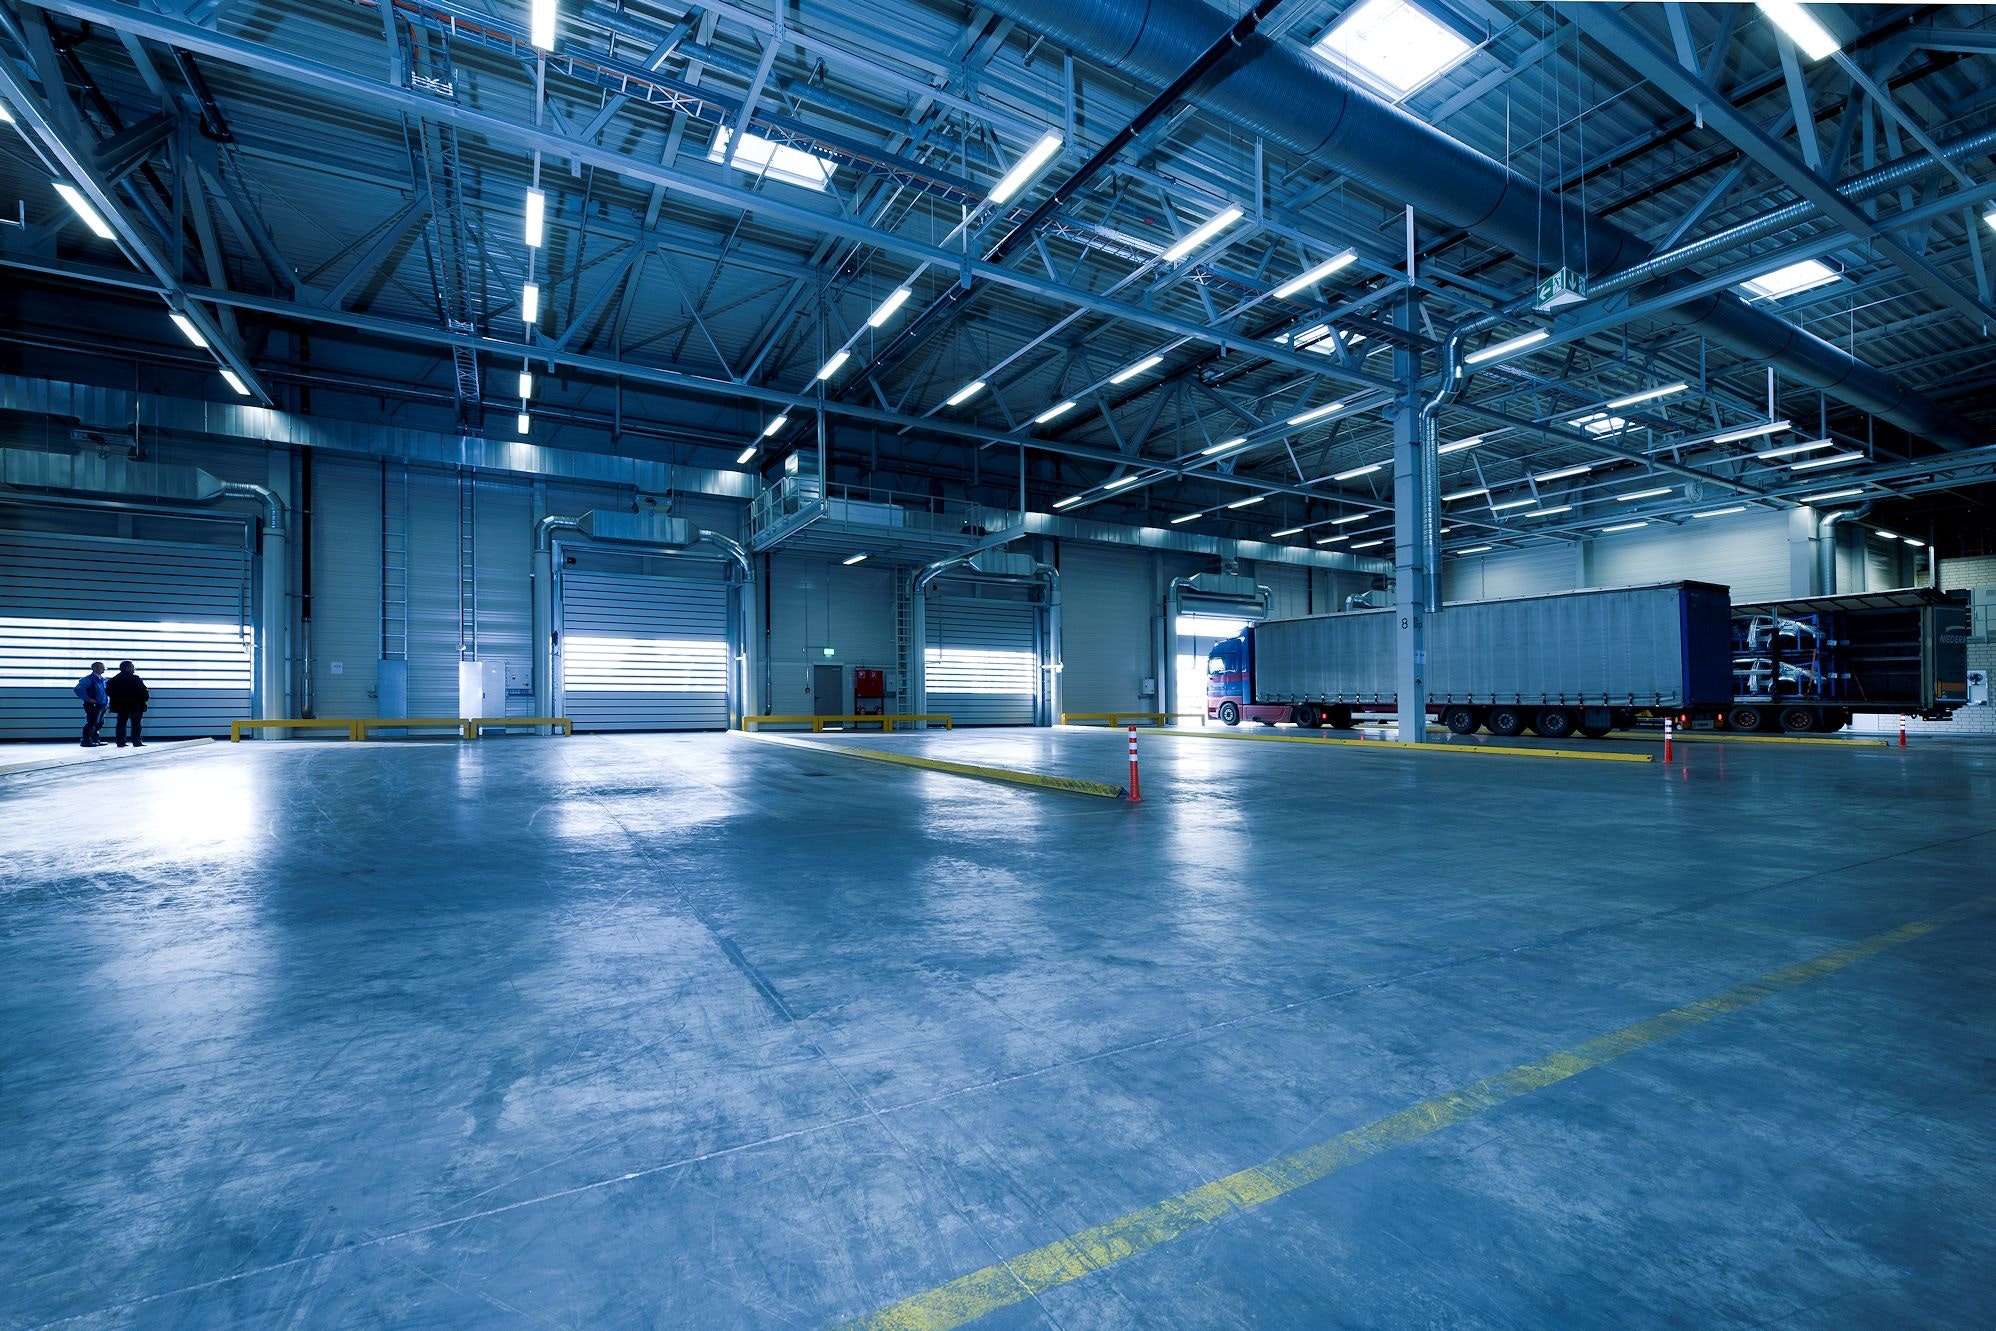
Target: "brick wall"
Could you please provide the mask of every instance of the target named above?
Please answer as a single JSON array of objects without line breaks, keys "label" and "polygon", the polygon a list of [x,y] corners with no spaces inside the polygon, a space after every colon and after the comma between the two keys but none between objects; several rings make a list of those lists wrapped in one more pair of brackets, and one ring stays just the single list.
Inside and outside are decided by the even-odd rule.
[{"label": "brick wall", "polygon": [[[1943,559],[1940,565],[1940,585],[1944,588],[1980,592],[1973,610],[1967,656],[1969,668],[1996,673],[1996,555],[1975,558]],[[1924,732],[1960,735],[1996,735],[1996,704],[1963,708],[1948,722],[1907,721],[1908,734]],[[1896,734],[1899,722],[1894,716],[1856,717],[1851,730]]]}]

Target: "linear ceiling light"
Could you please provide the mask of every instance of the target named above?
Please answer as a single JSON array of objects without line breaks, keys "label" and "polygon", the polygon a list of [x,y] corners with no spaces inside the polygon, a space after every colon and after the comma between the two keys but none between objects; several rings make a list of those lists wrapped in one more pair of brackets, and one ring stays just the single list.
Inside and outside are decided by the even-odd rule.
[{"label": "linear ceiling light", "polygon": [[1084,495],[1077,494],[1055,501],[1053,506],[1057,509],[1067,508],[1083,501]]},{"label": "linear ceiling light", "polygon": [[755,455],[758,450],[756,445],[751,445],[743,449],[736,459],[736,465],[743,465],[749,462]]},{"label": "linear ceiling light", "polygon": [[1633,530],[1645,527],[1650,524],[1646,521],[1636,521],[1605,526],[1599,529],[1602,533],[1613,533]]},{"label": "linear ceiling light", "polygon": [[1161,354],[1153,354],[1123,369],[1110,378],[1109,383],[1113,385],[1119,385],[1159,365],[1163,358]]},{"label": "linear ceiling light", "polygon": [[1374,515],[1369,512],[1362,512],[1337,518],[1332,520],[1333,525],[1345,525],[1366,520]]},{"label": "linear ceiling light", "polygon": [[1439,445],[1437,451],[1438,456],[1445,455],[1475,447],[1483,441],[1484,436],[1479,435]]},{"label": "linear ceiling light", "polygon": [[222,368],[220,374],[230,388],[240,395],[247,396],[251,395],[250,390],[244,382],[232,369]]},{"label": "linear ceiling light", "polygon": [[944,405],[952,407],[958,406],[984,390],[987,385],[985,380],[975,380],[961,388],[947,399]]},{"label": "linear ceiling light", "polygon": [[989,194],[989,201],[994,204],[1004,204],[1026,186],[1047,164],[1058,153],[1064,142],[1062,135],[1056,132],[1048,132],[1030,149],[1015,162]]},{"label": "linear ceiling light", "polygon": [[546,194],[538,188],[531,188],[526,192],[523,230],[525,243],[529,248],[538,248],[544,243]]},{"label": "linear ceiling light", "polygon": [[102,239],[115,240],[115,234],[105,220],[74,185],[64,181],[54,181],[54,188],[92,232]]},{"label": "linear ceiling light", "polygon": [[1791,464],[1788,469],[1792,471],[1802,471],[1842,465],[1866,460],[1866,454],[1853,451]]},{"label": "linear ceiling light", "polygon": [[1489,511],[1495,512],[1531,506],[1539,502],[1534,498],[1525,498],[1501,503],[1491,503]]},{"label": "linear ceiling light", "polygon": [[1239,500],[1228,503],[1224,507],[1228,509],[1237,509],[1258,504],[1264,501],[1267,496],[1258,494]]},{"label": "linear ceiling light", "polygon": [[1992,208],[1989,212],[1983,214],[1982,220],[1994,231],[1996,231],[1996,208]]},{"label": "linear ceiling light", "polygon": [[1240,206],[1230,205],[1182,237],[1166,250],[1161,257],[1164,263],[1175,263],[1185,258],[1240,220],[1244,213]]},{"label": "linear ceiling light", "polygon": [[1865,493],[1865,487],[1858,486],[1801,497],[1799,502],[1810,504],[1858,496]]},{"label": "linear ceiling light", "polygon": [[1352,479],[1379,471],[1384,468],[1385,463],[1379,462],[1358,467],[1334,474],[1332,478],[1335,481],[1342,481]]},{"label": "linear ceiling light", "polygon": [[1585,475],[1592,470],[1595,464],[1578,464],[1538,474],[1533,477],[1534,482],[1543,483]]},{"label": "linear ceiling light", "polygon": [[1279,530],[1271,533],[1271,538],[1281,538],[1300,534],[1305,528],[1301,526],[1296,526]]},{"label": "linear ceiling light", "polygon": [[786,426],[788,421],[787,412],[772,419],[763,429],[760,437],[767,438],[774,435]]},{"label": "linear ceiling light", "polygon": [[1603,405],[1609,410],[1624,408],[1686,391],[1689,384],[1682,382],[1678,382],[1609,401]]},{"label": "linear ceiling light", "polygon": [[529,435],[531,427],[531,419],[529,413],[522,412],[517,414],[516,423],[516,433],[523,436]]},{"label": "linear ceiling light", "polygon": [[1051,421],[1066,413],[1077,405],[1077,400],[1070,399],[1059,403],[1045,410],[1033,418],[1033,424],[1043,424]]},{"label": "linear ceiling light", "polygon": [[1540,508],[1522,516],[1547,516],[1570,512],[1574,506],[1569,504]]},{"label": "linear ceiling light", "polygon": [[866,323],[869,328],[877,329],[883,326],[911,296],[912,292],[908,286],[897,287],[868,317]]},{"label": "linear ceiling light", "polygon": [[1379,538],[1361,542],[1355,542],[1351,547],[1353,550],[1364,549],[1386,544],[1386,538]]},{"label": "linear ceiling light", "polygon": [[1693,518],[1707,519],[1740,513],[1746,511],[1746,505],[1736,505],[1713,510],[1700,511],[1693,514]]},{"label": "linear ceiling light", "polygon": [[523,401],[532,399],[533,375],[527,370],[523,369],[519,374],[518,381],[518,395]]},{"label": "linear ceiling light", "polygon": [[1494,547],[1487,545],[1477,545],[1479,546],[1464,547],[1452,552],[1456,556],[1464,556],[1490,552]]},{"label": "linear ceiling light", "polygon": [[1117,490],[1136,483],[1145,477],[1140,473],[1131,473],[1124,476],[1111,479],[1105,483],[1104,490]]},{"label": "linear ceiling light", "polygon": [[1337,401],[1300,413],[1289,418],[1284,422],[1288,426],[1301,426],[1324,418],[1343,409],[1346,404],[1342,401]]},{"label": "linear ceiling light", "polygon": [[1355,261],[1355,252],[1348,249],[1339,255],[1309,269],[1277,288],[1273,295],[1279,299],[1286,299],[1314,285]]},{"label": "linear ceiling light", "polygon": [[210,345],[199,330],[187,316],[177,311],[172,311],[169,317],[190,342],[198,348],[207,349]]},{"label": "linear ceiling light", "polygon": [[1550,338],[1550,331],[1539,329],[1487,347],[1464,358],[1466,364],[1474,365],[1488,362],[1524,350]]},{"label": "linear ceiling light", "polygon": [[1841,50],[1839,41],[1802,5],[1791,0],[1759,0],[1758,8],[1783,31],[1812,62],[1823,59]]},{"label": "linear ceiling light", "polygon": [[1318,545],[1324,545],[1344,541],[1349,539],[1349,534],[1340,533],[1316,538],[1314,543]]},{"label": "linear ceiling light", "polygon": [[1196,520],[1204,516],[1204,514],[1195,512],[1181,515],[1174,517],[1169,520],[1171,525],[1177,525]]},{"label": "linear ceiling light", "polygon": [[1779,432],[1792,428],[1792,423],[1788,420],[1784,419],[1741,428],[1713,436],[1707,442],[1718,444],[1730,443]]},{"label": "linear ceiling light", "polygon": [[870,556],[866,553],[857,553],[842,560],[842,564],[846,566],[855,565],[866,560]]},{"label": "linear ceiling light", "polygon": [[1488,487],[1478,487],[1449,493],[1442,496],[1443,502],[1448,502],[1490,494]]},{"label": "linear ceiling light", "polygon": [[819,369],[813,379],[820,381],[826,381],[832,378],[849,359],[851,353],[847,350],[841,349],[833,354]]},{"label": "linear ceiling light", "polygon": [[538,324],[540,313],[540,288],[537,283],[529,282],[522,287],[521,314],[524,323],[530,326]]},{"label": "linear ceiling light", "polygon": [[556,0],[532,0],[530,12],[530,42],[536,48],[545,52],[553,48],[557,14]]},{"label": "linear ceiling light", "polygon": [[1758,459],[1773,459],[1826,448],[1836,447],[1835,442],[1827,437],[1798,444],[1785,446],[1757,452],[1752,455]]},{"label": "linear ceiling light", "polygon": [[1246,444],[1248,439],[1244,436],[1238,436],[1207,447],[1201,450],[1201,456],[1213,456],[1237,448]]},{"label": "linear ceiling light", "polygon": [[1880,528],[1873,528],[1873,534],[1888,540],[1896,540],[1900,539],[1899,534]]},{"label": "linear ceiling light", "polygon": [[1662,486],[1619,495],[1615,497],[1618,502],[1629,502],[1671,494],[1674,490],[1675,486]]},{"label": "linear ceiling light", "polygon": [[1906,543],[1913,546],[1924,548],[1926,544],[1923,540],[1909,536],[1904,536],[1900,538]]}]

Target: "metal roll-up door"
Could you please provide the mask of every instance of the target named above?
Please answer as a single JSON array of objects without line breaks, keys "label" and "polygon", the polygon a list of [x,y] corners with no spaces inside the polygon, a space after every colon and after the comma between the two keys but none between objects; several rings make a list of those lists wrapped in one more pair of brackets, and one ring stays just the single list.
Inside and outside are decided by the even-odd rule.
[{"label": "metal roll-up door", "polygon": [[693,581],[641,575],[569,570],[560,577],[560,670],[565,712],[577,730],[608,731],[727,729],[730,719],[729,585],[721,581]]},{"label": "metal roll-up door", "polygon": [[132,659],[152,692],[145,727],[150,738],[190,737],[226,733],[230,721],[251,716],[254,680],[251,562],[247,546],[0,531],[0,739],[72,739],[81,728],[81,706],[71,690],[93,660],[103,660],[112,672],[120,659]]},{"label": "metal roll-up door", "polygon": [[1154,600],[1150,553],[1144,551],[1063,543],[1061,563],[1062,595],[1062,709],[1069,712],[1116,711],[1153,708],[1157,704],[1142,690],[1143,680],[1152,676]]},{"label": "metal roll-up door", "polygon": [[924,676],[928,711],[949,714],[957,726],[1035,725],[1040,686],[1039,605],[1025,600],[979,600],[932,597],[925,628]]}]

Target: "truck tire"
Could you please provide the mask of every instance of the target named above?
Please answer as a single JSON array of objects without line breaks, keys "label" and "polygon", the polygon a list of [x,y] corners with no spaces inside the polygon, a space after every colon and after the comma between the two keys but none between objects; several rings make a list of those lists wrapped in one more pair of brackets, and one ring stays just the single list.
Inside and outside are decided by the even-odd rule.
[{"label": "truck tire", "polygon": [[1729,729],[1744,733],[1757,733],[1772,728],[1771,723],[1772,719],[1767,711],[1757,707],[1741,706],[1730,709],[1725,717]]},{"label": "truck tire", "polygon": [[1545,708],[1536,713],[1531,720],[1531,728],[1535,734],[1545,738],[1557,740],[1569,738],[1574,732],[1576,719],[1570,710],[1563,708]]},{"label": "truck tire", "polygon": [[1481,726],[1481,718],[1476,709],[1468,706],[1451,706],[1443,709],[1441,715],[1442,722],[1451,733],[1458,735],[1471,735]]},{"label": "truck tire", "polygon": [[1489,709],[1484,722],[1492,735],[1507,738],[1514,737],[1521,733],[1525,724],[1525,716],[1520,708],[1504,705],[1498,705]]},{"label": "truck tire", "polygon": [[1299,728],[1318,729],[1324,725],[1324,714],[1322,709],[1315,705],[1306,703],[1296,706],[1293,713],[1294,722]]},{"label": "truck tire", "polygon": [[1819,729],[1819,720],[1815,709],[1801,706],[1792,706],[1781,709],[1779,720],[1782,728],[1786,732],[1800,734],[1810,733]]},{"label": "truck tire", "polygon": [[1217,717],[1223,724],[1231,727],[1239,724],[1241,717],[1239,707],[1232,701],[1222,702],[1217,711]]},{"label": "truck tire", "polygon": [[1349,707],[1341,706],[1332,706],[1326,709],[1326,721],[1332,728],[1340,730],[1350,730],[1355,728],[1355,722]]}]

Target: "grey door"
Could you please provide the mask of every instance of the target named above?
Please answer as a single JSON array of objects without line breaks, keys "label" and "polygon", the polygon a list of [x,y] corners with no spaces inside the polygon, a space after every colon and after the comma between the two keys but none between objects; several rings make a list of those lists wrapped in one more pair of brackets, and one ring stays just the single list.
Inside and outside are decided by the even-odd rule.
[{"label": "grey door", "polygon": [[843,667],[838,665],[814,664],[812,672],[813,715],[828,716],[847,714],[844,699]]}]

